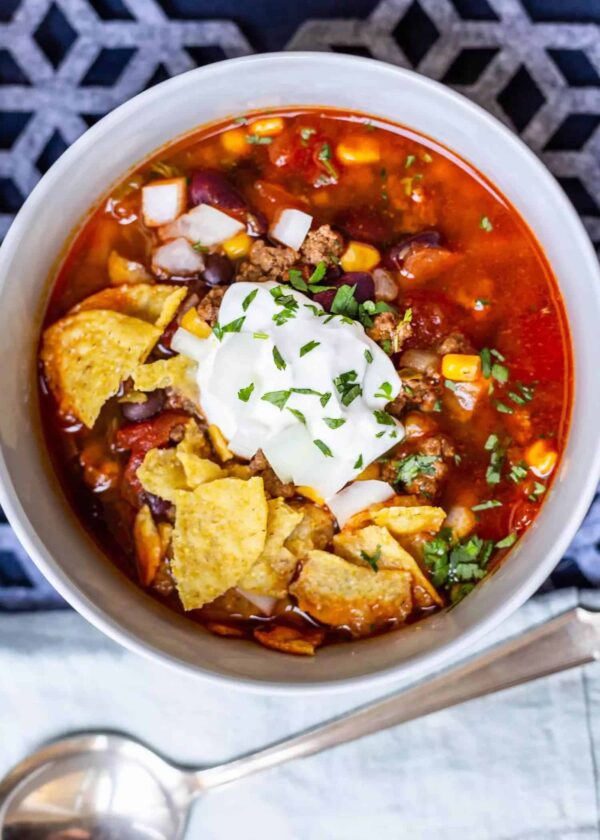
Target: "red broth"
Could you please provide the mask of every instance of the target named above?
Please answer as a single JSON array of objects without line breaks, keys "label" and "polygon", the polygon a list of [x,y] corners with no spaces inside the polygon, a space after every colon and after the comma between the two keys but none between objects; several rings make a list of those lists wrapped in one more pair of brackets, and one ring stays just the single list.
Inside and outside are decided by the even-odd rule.
[{"label": "red broth", "polygon": [[[410,433],[383,463],[371,465],[369,476],[393,480],[401,463],[403,480],[395,486],[415,502],[436,504],[453,513],[467,530],[459,543],[464,551],[458,577],[444,579],[452,546],[442,540],[423,553],[424,536],[405,543],[449,605],[465,596],[480,576],[469,563],[474,538],[490,545],[482,576],[493,569],[536,517],[551,484],[567,435],[572,393],[572,359],[566,317],[554,276],[531,231],[506,199],[483,176],[447,149],[403,127],[329,109],[274,111],[261,115],[279,130],[262,135],[252,129],[256,115],[203,128],[172,145],[123,180],[94,211],[75,238],[58,273],[46,315],[46,326],[56,321],[80,300],[109,285],[107,262],[112,251],[149,268],[157,234],[140,219],[140,186],[157,178],[208,169],[223,173],[251,208],[250,237],[269,226],[283,207],[296,207],[314,216],[313,227],[329,225],[344,238],[373,246],[381,259],[376,269],[391,278],[396,322],[409,311],[410,331],[395,348],[383,334],[377,339],[390,354],[409,392],[396,414]],[[41,372],[41,414],[50,453],[67,495],[80,518],[111,559],[133,580],[138,581],[132,526],[140,500],[126,483],[130,451],[116,451],[115,436],[130,423],[123,417],[119,395],[108,402],[92,430],[61,414]],[[276,625],[308,637],[318,628],[327,643],[353,635],[344,625],[324,627],[288,597],[279,604],[274,616],[267,618],[233,592],[210,605],[186,614],[220,634],[249,636]],[[177,611],[182,611],[176,590],[164,569],[147,592]],[[478,358],[479,372],[473,384],[450,378],[452,356]],[[405,618],[372,628],[377,633],[419,618],[436,608],[424,603]],[[188,284],[200,300],[210,289],[201,276]],[[427,355],[436,354],[440,366],[433,377],[425,373]],[[168,335],[152,358],[168,357]],[[248,255],[231,260],[235,273]],[[427,458],[437,459],[433,472]]]}]

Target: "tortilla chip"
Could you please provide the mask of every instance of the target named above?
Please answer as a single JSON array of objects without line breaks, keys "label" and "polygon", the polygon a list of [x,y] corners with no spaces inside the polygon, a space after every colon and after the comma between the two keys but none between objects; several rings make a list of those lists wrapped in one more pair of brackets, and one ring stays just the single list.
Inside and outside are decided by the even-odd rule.
[{"label": "tortilla chip", "polygon": [[173,555],[172,570],[184,609],[188,610],[197,609],[210,602],[237,584],[249,571],[265,547],[268,510],[262,478],[254,477],[248,481],[232,478],[223,478],[201,485],[192,492],[179,492],[176,504],[176,522],[173,538]]},{"label": "tortilla chip", "polygon": [[254,630],[253,636],[264,646],[278,651],[295,655],[314,655],[316,647],[323,643],[325,632],[319,629],[303,630],[285,626],[277,626],[272,628]]},{"label": "tortilla chip", "polygon": [[71,309],[69,315],[88,310],[110,310],[142,320],[155,326],[162,332],[174,317],[187,292],[186,287],[161,284],[139,283],[106,288],[86,298]]},{"label": "tortilla chip", "polygon": [[134,387],[140,391],[152,391],[156,389],[171,388],[179,394],[195,403],[198,403],[199,395],[198,387],[195,379],[196,363],[181,355],[177,355],[170,358],[156,361],[148,364],[141,365],[133,372]]},{"label": "tortilla chip", "polygon": [[179,459],[175,448],[167,448],[161,449],[155,448],[147,452],[142,463],[137,470],[137,475],[145,491],[173,503],[175,502],[180,492],[190,490],[183,467]]},{"label": "tortilla chip", "polygon": [[441,528],[446,516],[445,512],[442,508],[429,506],[415,506],[411,507],[400,506],[384,507],[372,513],[372,520],[378,525],[385,526],[396,537],[425,531],[436,532]]},{"label": "tortilla chip", "polygon": [[268,501],[267,535],[264,550],[247,575],[238,583],[242,589],[255,594],[278,598],[287,596],[287,587],[297,563],[296,557],[283,544],[303,517],[303,513],[290,507],[280,497]]},{"label": "tortilla chip", "polygon": [[363,555],[377,558],[376,562],[378,569],[399,569],[410,573],[413,580],[413,597],[421,608],[436,604],[442,607],[443,601],[416,561],[384,527],[372,525],[356,531],[343,530],[333,538],[334,552],[345,559],[363,566],[370,565]]},{"label": "tortilla chip", "polygon": [[141,320],[116,312],[92,310],[66,316],[44,331],[41,355],[50,387],[58,402],[62,413],[75,416],[89,428],[93,426],[105,402],[117,393],[122,382],[129,377],[138,365],[146,359],[160,336],[162,330]]},{"label": "tortilla chip", "polygon": [[186,425],[184,437],[176,448],[177,456],[184,470],[189,489],[194,489],[201,484],[221,478],[228,475],[220,466],[205,456],[211,454],[210,445],[194,420],[190,420]]},{"label": "tortilla chip", "polygon": [[349,562],[331,553],[317,550],[310,552],[305,560],[299,577],[290,587],[289,591],[296,597],[300,608],[322,623],[337,626],[347,626],[357,636],[369,634],[377,627],[389,621],[403,621],[412,611],[411,576],[409,572],[394,569],[375,571]]},{"label": "tortilla chip", "polygon": [[142,585],[147,587],[151,585],[155,577],[164,553],[162,540],[148,505],[143,505],[136,514],[133,531],[136,554],[136,561],[138,576]]}]

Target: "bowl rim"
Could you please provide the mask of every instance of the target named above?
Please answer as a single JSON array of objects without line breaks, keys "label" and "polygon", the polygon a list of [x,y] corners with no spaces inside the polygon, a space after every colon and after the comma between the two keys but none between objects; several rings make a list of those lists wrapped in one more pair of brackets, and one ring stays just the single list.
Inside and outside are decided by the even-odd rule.
[{"label": "bowl rim", "polygon": [[[32,560],[61,596],[87,620],[111,639],[136,653],[193,676],[257,694],[286,695],[329,692],[338,693],[349,689],[379,687],[426,677],[441,666],[456,663],[463,654],[525,602],[547,577],[569,544],[585,515],[594,495],[600,476],[600,438],[589,461],[586,480],[575,500],[561,536],[521,586],[517,587],[510,597],[499,603],[471,627],[463,630],[455,640],[442,643],[434,650],[420,652],[407,661],[388,666],[376,672],[340,678],[330,682],[308,681],[301,684],[234,676],[182,661],[121,626],[117,620],[109,616],[73,583],[30,524],[27,514],[16,495],[4,454],[0,446],[0,502],[17,537]],[[440,83],[412,71],[374,59],[313,51],[298,52],[266,53],[229,59],[182,73],[134,96],[107,114],[72,144],[39,181],[17,214],[0,249],[0,278],[4,273],[11,255],[26,234],[28,219],[50,184],[60,179],[73,160],[93,149],[96,138],[111,131],[128,112],[132,113],[168,96],[169,91],[190,83],[190,77],[208,79],[212,75],[252,66],[280,62],[293,63],[317,62],[339,71],[350,65],[371,65],[379,72],[388,74],[391,81],[409,77],[412,85],[420,86],[424,96],[431,90],[460,106],[463,112],[472,114],[491,131],[502,135],[506,144],[526,162],[533,176],[542,181],[570,219],[575,237],[572,244],[579,252],[589,276],[600,286],[600,270],[593,247],[579,216],[557,181],[529,147],[498,119],[470,100]]]}]

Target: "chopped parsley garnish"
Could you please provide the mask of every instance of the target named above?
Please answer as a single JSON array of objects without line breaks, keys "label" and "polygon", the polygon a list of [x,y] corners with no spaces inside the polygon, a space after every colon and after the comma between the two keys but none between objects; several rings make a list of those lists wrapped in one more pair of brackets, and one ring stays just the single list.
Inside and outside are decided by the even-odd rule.
[{"label": "chopped parsley garnish", "polygon": [[375,398],[385,398],[388,402],[392,400],[392,384],[386,381],[379,386],[379,391],[374,394]]},{"label": "chopped parsley garnish", "polygon": [[384,411],[379,410],[375,410],[373,413],[376,420],[378,424],[383,425],[388,425],[395,426],[395,422],[393,418],[389,414]]},{"label": "chopped parsley garnish", "polygon": [[277,326],[281,326],[291,319],[295,318],[298,307],[298,301],[290,294],[286,294],[282,286],[280,285],[269,290],[277,305],[281,306],[282,310],[273,316],[273,320]]},{"label": "chopped parsley garnish", "polygon": [[505,384],[507,382],[509,374],[508,368],[498,362],[493,362],[491,369],[491,374],[494,379],[501,384]]},{"label": "chopped parsley garnish", "polygon": [[484,447],[488,452],[496,448],[498,444],[498,437],[494,434],[490,434],[485,443]]},{"label": "chopped parsley garnish", "polygon": [[526,385],[522,383],[516,383],[516,391],[512,390],[508,392],[508,397],[515,403],[522,406],[533,399],[535,391],[535,386],[531,385]]},{"label": "chopped parsley garnish", "polygon": [[254,332],[253,334],[253,338],[258,339],[265,340],[269,338],[268,334],[264,332]]},{"label": "chopped parsley garnish", "polygon": [[[372,316],[385,312],[396,312],[395,308],[383,301],[376,301],[368,300],[363,303],[359,304],[357,315],[358,319],[365,328],[369,328],[373,326],[374,322]],[[385,341],[389,342],[390,350],[384,351],[391,355],[391,339],[387,339],[382,342],[382,347]]]},{"label": "chopped parsley garnish", "polygon": [[318,284],[324,278],[327,269],[327,265],[325,261],[321,260],[317,265],[308,280],[309,286],[314,284]]},{"label": "chopped parsley garnish", "polygon": [[194,243],[192,247],[196,251],[200,253],[207,253],[209,249],[208,248],[207,246],[203,245],[201,241],[197,241],[199,242]]},{"label": "chopped parsley garnish", "polygon": [[272,352],[273,354],[273,359],[276,366],[278,370],[286,370],[287,364],[281,355],[277,347],[275,345]]},{"label": "chopped parsley garnish", "polygon": [[517,534],[514,532],[512,532],[500,541],[495,543],[495,547],[499,549],[508,548],[512,546],[516,542],[517,538]]},{"label": "chopped parsley garnish", "polygon": [[482,216],[480,222],[479,227],[487,233],[493,232],[493,226],[490,220],[487,216]]},{"label": "chopped parsley garnish", "polygon": [[336,429],[340,427],[346,423],[346,419],[342,418],[322,418],[328,427],[332,429]]},{"label": "chopped parsley garnish", "polygon": [[280,390],[265,393],[261,398],[261,400],[269,402],[281,410],[285,407],[285,405],[291,394],[291,390]]},{"label": "chopped parsley garnish", "polygon": [[321,439],[316,439],[312,441],[320,450],[324,456],[329,457],[333,457],[333,454],[331,450]]},{"label": "chopped parsley garnish", "polygon": [[248,294],[242,303],[242,308],[244,312],[246,312],[258,293],[258,289],[254,289]]},{"label": "chopped parsley garnish", "polygon": [[494,405],[497,411],[501,413],[507,414],[511,414],[514,412],[513,408],[500,401],[495,401]]},{"label": "chopped parsley garnish", "polygon": [[419,453],[415,453],[408,456],[393,464],[397,471],[394,483],[399,483],[407,485],[411,483],[420,475],[434,476],[436,473],[435,464],[440,460],[438,456]]},{"label": "chopped parsley garnish", "polygon": [[300,349],[300,354],[299,352],[300,358],[307,354],[320,345],[320,342],[313,340],[304,345]]},{"label": "chopped parsley garnish", "polygon": [[300,129],[300,134],[302,142],[306,146],[311,136],[316,133],[316,128],[304,127]]},{"label": "chopped parsley garnish", "polygon": [[352,370],[341,374],[333,380],[335,386],[340,396],[342,404],[347,407],[359,396],[362,394],[362,387],[356,381],[358,375],[356,371]]},{"label": "chopped parsley garnish", "polygon": [[400,181],[404,187],[404,192],[406,196],[410,197],[414,189],[414,182],[422,179],[424,175],[417,173],[412,176],[400,179]]},{"label": "chopped parsley garnish", "polygon": [[307,388],[292,388],[290,393],[294,393],[304,395],[309,395],[318,396],[320,399],[321,406],[325,407],[331,397],[331,392],[320,392],[313,389]]},{"label": "chopped parsley garnish", "polygon": [[352,286],[344,284],[338,288],[335,295],[330,308],[331,313],[351,318],[356,318],[358,311],[358,304],[355,298],[356,285]]},{"label": "chopped parsley garnish", "polygon": [[407,169],[415,162],[416,158],[417,157],[413,154],[409,154],[406,158],[404,164],[404,168]]},{"label": "chopped parsley garnish", "polygon": [[381,545],[378,545],[372,555],[370,555],[366,552],[362,550],[360,552],[360,556],[376,573],[378,570],[378,564],[381,558]]},{"label": "chopped parsley garnish", "polygon": [[442,404],[441,400],[437,399],[434,404],[433,409],[434,412],[439,413],[442,411]]},{"label": "chopped parsley garnish", "polygon": [[492,365],[491,358],[491,352],[489,348],[483,348],[480,352],[480,356],[482,371],[482,375],[487,379],[489,379],[491,375],[491,369]]},{"label": "chopped parsley garnish", "polygon": [[528,473],[528,468],[526,463],[522,461],[518,463],[512,465],[510,470],[508,476],[514,483],[519,483],[527,477]]},{"label": "chopped parsley garnish", "polygon": [[306,419],[304,414],[298,410],[287,406],[286,410],[290,412],[297,419],[304,425],[306,425]]},{"label": "chopped parsley garnish", "polygon": [[365,349],[364,354],[364,356],[368,364],[371,364],[373,361],[373,356],[370,350],[369,349]]},{"label": "chopped parsley garnish", "polygon": [[393,349],[392,347],[392,343],[390,339],[383,339],[380,343],[380,345],[383,350],[388,356],[392,355]]},{"label": "chopped parsley garnish", "polygon": [[502,506],[502,502],[494,499],[485,501],[474,506],[470,509],[475,512],[482,511]]},{"label": "chopped parsley garnish", "polygon": [[428,153],[424,151],[421,155],[421,159],[426,163],[430,163],[433,161],[433,157]]},{"label": "chopped parsley garnish", "polygon": [[486,480],[488,484],[497,484],[500,482],[505,452],[499,445],[498,437],[492,433],[488,438],[484,446],[486,450],[491,452],[489,465],[486,471]]},{"label": "chopped parsley garnish", "polygon": [[223,326],[221,326],[217,320],[213,328],[213,332],[219,341],[221,341],[225,333],[239,333],[245,320],[245,316],[241,316],[241,317]]},{"label": "chopped parsley garnish", "polygon": [[323,165],[327,172],[333,180],[337,181],[338,177],[337,171],[331,162],[332,156],[331,148],[328,143],[324,143],[318,153],[317,158]]},{"label": "chopped parsley garnish", "polygon": [[547,489],[545,485],[540,482],[536,481],[534,484],[533,492],[529,494],[528,498],[530,501],[537,502],[539,501],[539,497],[545,493]]},{"label": "chopped parsley garnish", "polygon": [[444,379],[444,384],[446,388],[453,392],[456,391],[457,387],[457,383],[451,380],[446,379],[445,381]]},{"label": "chopped parsley garnish", "polygon": [[253,145],[270,145],[273,141],[273,137],[261,136],[254,134],[247,134],[245,138],[247,143]]},{"label": "chopped parsley garnish", "polygon": [[[288,278],[291,286],[298,291],[316,293],[330,290],[336,287],[319,285],[319,281],[323,278],[326,272],[326,263],[321,260],[307,281],[305,281],[301,271],[297,269],[290,269],[288,272]],[[319,315],[322,313],[314,306],[314,314]]]},{"label": "chopped parsley garnish", "polygon": [[353,469],[362,469],[363,467],[363,457],[361,453],[357,459],[353,467]]},{"label": "chopped parsley garnish", "polygon": [[[483,539],[477,536],[472,536],[461,542],[454,543],[451,530],[444,527],[436,537],[424,545],[424,560],[432,575],[432,583],[438,588],[444,588],[452,591],[455,585],[471,584],[487,575],[487,565],[494,546],[492,541]],[[453,602],[457,599],[451,596]]]},{"label": "chopped parsley garnish", "polygon": [[249,399],[255,387],[254,383],[252,383],[245,388],[241,388],[238,392],[238,398],[243,402],[248,402]]}]

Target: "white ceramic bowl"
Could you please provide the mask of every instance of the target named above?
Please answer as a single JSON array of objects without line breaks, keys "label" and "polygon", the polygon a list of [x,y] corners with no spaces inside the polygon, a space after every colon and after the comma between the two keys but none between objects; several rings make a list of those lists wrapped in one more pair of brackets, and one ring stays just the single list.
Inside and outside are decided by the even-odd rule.
[{"label": "white ceramic bowl", "polygon": [[[258,56],[227,61],[178,76],[129,101],[94,126],[62,156],[33,191],[10,230],[0,253],[0,395],[0,500],[20,540],[51,583],[79,611],[105,633],[134,650],[196,674],[272,691],[350,686],[396,678],[419,678],[462,654],[478,638],[523,603],[546,578],[567,547],[592,498],[600,472],[600,392],[597,373],[600,362],[600,278],[595,255],[576,213],[550,174],[520,141],[485,111],[442,86],[410,72],[370,60],[329,54],[290,53]],[[65,503],[40,437],[36,388],[36,354],[40,323],[49,291],[49,273],[72,232],[99,197],[132,166],[168,141],[207,122],[251,109],[279,105],[330,105],[384,117],[420,131],[453,149],[493,181],[527,220],[553,266],[565,301],[574,344],[575,398],[570,435],[560,469],[540,516],[498,572],[455,609],[398,632],[370,640],[327,647],[313,659],[284,657],[248,642],[214,637],[157,604],[124,578],[99,551]]]}]

